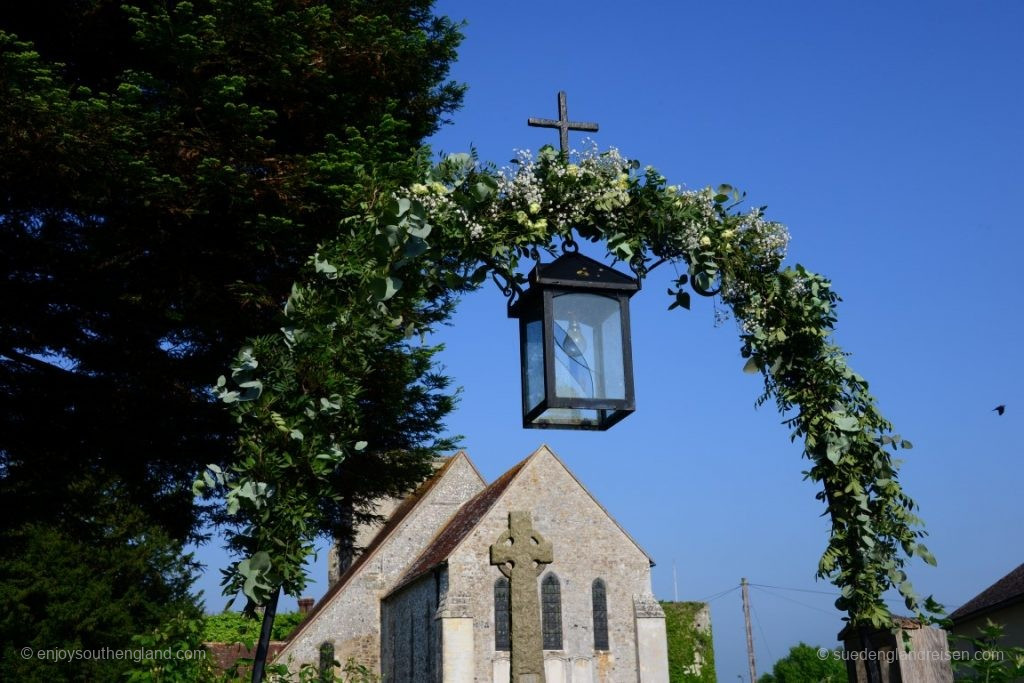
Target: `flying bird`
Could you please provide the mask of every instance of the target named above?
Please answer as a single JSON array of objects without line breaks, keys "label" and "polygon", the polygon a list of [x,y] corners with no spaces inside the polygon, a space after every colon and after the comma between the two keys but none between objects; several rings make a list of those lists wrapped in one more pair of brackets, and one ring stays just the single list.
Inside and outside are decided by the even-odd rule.
[{"label": "flying bird", "polygon": [[1005,405],[1000,405],[996,406],[993,410],[995,412],[1000,416],[1004,415],[1005,409]]}]

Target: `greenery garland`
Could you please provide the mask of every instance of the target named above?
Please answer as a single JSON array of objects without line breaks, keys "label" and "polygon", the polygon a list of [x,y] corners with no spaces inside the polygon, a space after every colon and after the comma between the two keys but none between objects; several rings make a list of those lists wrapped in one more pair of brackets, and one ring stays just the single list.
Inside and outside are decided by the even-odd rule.
[{"label": "greenery garland", "polygon": [[[472,154],[453,155],[427,171],[424,181],[397,192],[368,197],[363,217],[341,225],[337,238],[319,247],[285,305],[286,323],[279,334],[256,340],[237,357],[230,382],[222,376],[216,391],[240,422],[239,457],[226,472],[212,466],[195,484],[196,493],[220,490],[237,525],[229,538],[244,558],[226,573],[227,591],[243,590],[255,603],[263,603],[279,587],[297,595],[306,583],[301,563],[310,552],[322,501],[332,497],[328,475],[341,460],[367,445],[351,441],[346,425],[355,423],[362,371],[355,359],[372,357],[374,346],[401,329],[409,336],[426,333],[449,313],[453,296],[480,286],[490,275],[509,294],[525,281],[520,260],[554,252],[556,241],[579,238],[605,243],[611,256],[628,264],[641,277],[663,261],[686,267],[670,291],[671,307],[690,308],[688,286],[705,295],[716,291],[738,321],[745,371],[764,375],[764,391],[757,403],[773,399],[812,465],[804,475],[816,483],[831,520],[831,533],[816,573],[842,590],[836,604],[854,625],[893,626],[882,594],[894,586],[917,615],[942,610],[930,597],[922,603],[907,578],[904,565],[913,556],[935,565],[935,559],[919,539],[925,535],[913,501],[900,486],[893,452],[911,447],[880,413],[864,379],[847,365],[845,354],[831,340],[839,298],[827,279],[800,266],[782,267],[789,235],[783,225],[765,219],[763,207],[738,212],[743,196],[729,186],[690,192],[670,184],[654,169],[623,158],[616,150],[591,150],[566,158],[547,146],[534,158],[525,153],[502,171],[478,164]],[[311,384],[300,376],[326,354],[347,370],[334,387]]]}]

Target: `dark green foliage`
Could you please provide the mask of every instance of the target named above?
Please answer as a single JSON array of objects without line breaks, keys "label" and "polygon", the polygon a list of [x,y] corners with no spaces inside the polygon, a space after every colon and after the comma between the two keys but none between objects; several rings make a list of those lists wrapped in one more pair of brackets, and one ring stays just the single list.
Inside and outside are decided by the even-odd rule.
[{"label": "dark green foliage", "polygon": [[194,513],[188,482],[202,463],[225,461],[232,427],[206,391],[245,338],[273,330],[299,265],[364,201],[419,174],[419,165],[408,161],[421,141],[460,100],[461,88],[442,82],[460,35],[448,21],[430,17],[430,2],[407,3],[264,1],[136,3],[82,0],[15,4],[0,16],[0,154],[0,262],[5,324],[0,332],[0,426],[4,492],[22,520],[53,519],[63,510],[40,493],[67,491],[78,470],[100,464],[132,485],[125,493],[180,539],[193,529]]},{"label": "dark green foliage", "polygon": [[[251,643],[258,639],[261,620],[239,612],[227,611],[217,614],[204,616],[202,635],[202,642]],[[304,618],[299,612],[276,613],[271,640],[285,640]]]},{"label": "dark green foliage", "polygon": [[776,662],[771,673],[762,675],[758,680],[759,683],[844,683],[847,679],[847,671],[843,660],[829,652],[829,656],[822,658],[819,654],[822,649],[802,642],[792,647],[787,655]]},{"label": "dark green foliage", "polygon": [[134,636],[132,646],[145,654],[134,661],[126,676],[128,683],[192,683],[196,681],[211,682],[220,680],[212,657],[203,645],[202,637],[204,621],[201,616],[180,613],[148,634]]},{"label": "dark green foliage", "polygon": [[707,603],[695,602],[662,602],[661,605],[665,613],[669,661],[669,676],[672,683],[689,683],[702,682],[713,683],[716,679],[712,633],[709,628],[705,630],[698,629],[695,621],[698,611],[707,607]]},{"label": "dark green foliage", "polygon": [[[280,311],[301,268],[320,242],[338,238],[341,221],[421,174],[420,144],[461,101],[462,87],[444,80],[461,35],[448,19],[432,17],[430,0],[399,2],[276,0],[117,1],[111,0],[43,0],[6,6],[0,16],[0,296],[4,304],[0,334],[0,492],[6,504],[0,531],[6,539],[24,538],[29,530],[59,529],[54,544],[88,543],[106,554],[70,553],[59,564],[76,575],[77,591],[64,610],[70,622],[100,608],[93,598],[123,604],[133,590],[104,583],[122,549],[130,566],[139,550],[114,529],[96,526],[86,536],[75,535],[76,521],[94,518],[98,499],[114,494],[132,518],[170,544],[196,535],[202,518],[190,487],[201,466],[232,460],[237,427],[208,390],[245,339],[276,331],[282,323]],[[334,370],[355,377],[348,385],[359,407],[348,424],[372,444],[335,476],[349,483],[343,498],[324,504],[358,508],[368,498],[409,487],[423,476],[430,456],[451,442],[435,440],[452,398],[441,395],[446,383],[430,375],[430,351],[410,351],[399,330],[381,342],[372,358],[364,346],[335,360]],[[5,543],[0,560],[4,580],[27,588],[48,574],[42,551],[17,555],[18,544]],[[168,617],[139,608],[126,612],[122,631],[95,631],[104,644],[123,648],[131,633],[149,633]],[[69,646],[76,637],[55,614],[26,621],[18,636],[24,639],[55,638],[49,646]],[[155,603],[170,589],[156,580],[141,584],[139,601]],[[318,531],[334,533],[345,528],[333,521]]]},{"label": "dark green foliage", "polygon": [[142,514],[124,501],[116,487],[108,486],[89,517],[70,522],[63,530],[32,522],[4,533],[1,539],[6,559],[0,566],[0,640],[3,644],[0,679],[14,681],[115,680],[132,662],[112,658],[76,661],[53,661],[54,654],[22,658],[21,649],[43,650],[68,649],[97,651],[103,648],[126,649],[132,647],[132,637],[142,625],[163,623],[179,613],[196,619],[200,614],[188,592],[194,569],[189,556],[181,557],[180,545],[168,539],[161,530],[148,525]]}]

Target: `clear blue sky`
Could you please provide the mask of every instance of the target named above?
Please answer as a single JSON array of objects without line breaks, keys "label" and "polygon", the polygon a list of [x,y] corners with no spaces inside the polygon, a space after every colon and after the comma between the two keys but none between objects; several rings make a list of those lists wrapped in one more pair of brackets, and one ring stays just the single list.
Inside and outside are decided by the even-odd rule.
[{"label": "clear blue sky", "polygon": [[[568,91],[570,118],[600,122],[595,141],[660,169],[670,181],[694,188],[726,182],[748,191],[750,205],[769,205],[768,216],[787,224],[792,235],[789,260],[829,276],[842,297],[837,337],[901,434],[915,443],[903,468],[903,485],[919,501],[939,568],[912,563],[909,574],[917,589],[954,608],[1024,561],[1022,437],[1024,394],[1021,356],[1024,230],[1024,3],[1006,2],[750,2],[726,3],[659,2],[440,2],[437,11],[468,23],[453,77],[470,85],[464,107],[431,142],[438,153],[477,149],[481,158],[503,164],[519,149],[558,143],[555,132],[526,127],[528,116],[554,117],[556,91]],[[673,599],[673,563],[677,564],[679,599],[701,599],[737,585],[744,575],[756,584],[830,592],[831,585],[813,580],[828,528],[812,485],[801,480],[806,464],[771,405],[754,409],[760,380],[743,372],[734,323],[714,327],[713,300],[696,298],[692,311],[667,311],[666,282],[674,273],[668,265],[655,272],[632,302],[637,412],[605,434],[520,429],[517,331],[493,285],[465,299],[438,340],[448,345],[441,360],[464,392],[449,425],[490,480],[546,441],[657,561],[652,580],[658,598]],[[751,589],[759,675],[798,641],[831,646],[843,623],[828,594],[757,588]],[[711,603],[719,680],[729,681],[746,672],[741,604],[737,590]],[[211,565],[204,584],[211,608],[219,608],[216,554],[204,548]],[[322,557],[309,594],[322,595],[325,581]],[[998,403],[1008,406],[1002,418],[991,411]]]}]

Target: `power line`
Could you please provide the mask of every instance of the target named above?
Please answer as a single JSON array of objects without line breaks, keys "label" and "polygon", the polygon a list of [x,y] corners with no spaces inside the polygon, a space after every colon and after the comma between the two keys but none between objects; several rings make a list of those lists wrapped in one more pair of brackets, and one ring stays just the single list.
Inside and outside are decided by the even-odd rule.
[{"label": "power line", "polygon": [[750,606],[753,613],[760,633],[765,646],[768,651],[771,658],[774,662],[775,658],[771,649],[762,627],[756,607],[755,608],[752,602]]},{"label": "power line", "polygon": [[762,584],[750,583],[749,585],[761,588],[792,591],[825,595],[836,596],[841,594],[838,592],[830,592],[807,589],[783,587]]},{"label": "power line", "polygon": [[765,587],[758,586],[759,590],[773,596],[799,605],[812,610],[835,616],[836,612],[826,610],[803,603],[783,595],[778,594],[764,588]]},{"label": "power line", "polygon": [[734,591],[740,587],[738,586],[734,586],[713,595],[699,599],[698,602],[707,602],[709,603]]}]

